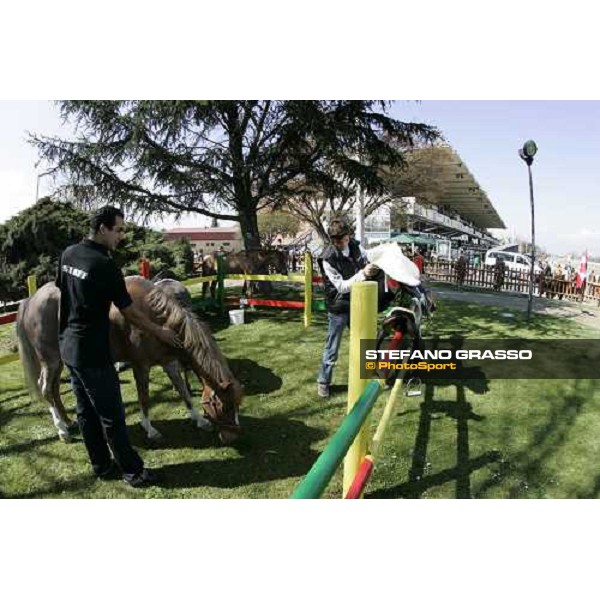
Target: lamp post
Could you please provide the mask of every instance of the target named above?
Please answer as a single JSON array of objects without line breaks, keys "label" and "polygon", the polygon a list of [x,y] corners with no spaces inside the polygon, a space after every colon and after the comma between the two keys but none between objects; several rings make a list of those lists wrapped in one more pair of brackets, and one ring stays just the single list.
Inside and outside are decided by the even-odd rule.
[{"label": "lamp post", "polygon": [[[39,194],[40,182],[41,178],[42,178],[50,174],[49,170],[44,172],[40,173],[37,174],[36,186],[36,190],[35,201],[37,203],[39,199]],[[41,161],[42,160],[38,160],[35,164],[34,166],[36,171]]]},{"label": "lamp post", "polygon": [[531,166],[533,162],[533,158],[537,151],[537,146],[533,140],[527,140],[519,151],[519,156],[524,160],[527,165],[528,169],[530,196],[531,212],[531,242],[532,248],[529,287],[527,315],[528,323],[531,319],[533,298],[533,289],[535,262],[535,232],[534,209],[534,199]]},{"label": "lamp post", "polygon": [[36,185],[36,189],[35,202],[37,203],[39,199],[39,188],[40,180],[43,176],[43,174],[38,174],[37,177]]}]

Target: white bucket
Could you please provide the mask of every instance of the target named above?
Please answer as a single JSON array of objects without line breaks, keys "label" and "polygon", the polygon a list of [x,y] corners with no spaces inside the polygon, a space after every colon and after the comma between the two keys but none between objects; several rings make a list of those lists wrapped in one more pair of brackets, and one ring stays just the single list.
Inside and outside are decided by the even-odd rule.
[{"label": "white bucket", "polygon": [[229,312],[230,322],[232,325],[237,325],[244,324],[244,313],[245,313],[244,309],[238,309],[234,310],[230,310]]}]

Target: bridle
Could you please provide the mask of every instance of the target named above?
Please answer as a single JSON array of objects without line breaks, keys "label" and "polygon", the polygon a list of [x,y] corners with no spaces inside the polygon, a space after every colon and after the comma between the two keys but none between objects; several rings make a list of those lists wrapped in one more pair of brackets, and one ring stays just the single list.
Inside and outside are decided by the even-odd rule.
[{"label": "bridle", "polygon": [[217,407],[219,402],[222,406],[223,403],[217,396],[213,389],[209,396],[202,398],[201,405],[209,421],[215,425],[219,429],[234,432],[238,432],[240,429],[240,425],[235,423],[231,424],[221,422],[218,418],[218,412]]}]

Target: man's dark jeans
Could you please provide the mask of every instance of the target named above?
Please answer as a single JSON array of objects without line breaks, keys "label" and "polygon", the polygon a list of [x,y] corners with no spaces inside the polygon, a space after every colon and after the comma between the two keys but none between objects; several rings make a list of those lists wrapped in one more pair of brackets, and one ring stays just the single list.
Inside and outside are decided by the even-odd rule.
[{"label": "man's dark jeans", "polygon": [[320,384],[330,384],[332,379],[333,371],[338,355],[344,329],[349,326],[349,313],[338,314],[329,312],[327,313],[328,321],[328,328],[327,339],[323,354],[321,367],[317,381]]},{"label": "man's dark jeans", "polygon": [[140,473],[144,467],[143,461],[132,446],[128,436],[118,375],[113,365],[101,367],[76,367],[67,365],[71,375],[72,388],[77,400],[77,415],[79,425],[94,472],[99,475],[109,469],[112,463],[111,453],[126,478]]}]

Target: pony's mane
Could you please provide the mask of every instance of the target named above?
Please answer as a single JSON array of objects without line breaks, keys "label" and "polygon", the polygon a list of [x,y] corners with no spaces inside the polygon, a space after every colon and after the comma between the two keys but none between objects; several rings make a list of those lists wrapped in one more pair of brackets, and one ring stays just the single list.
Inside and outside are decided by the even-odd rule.
[{"label": "pony's mane", "polygon": [[206,324],[200,321],[196,315],[188,309],[181,306],[177,300],[160,289],[155,287],[145,297],[145,302],[159,322],[177,332],[183,344],[185,350],[194,356],[195,360],[202,371],[216,383],[228,381],[236,381],[223,354],[213,338],[210,330]]}]

